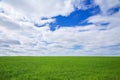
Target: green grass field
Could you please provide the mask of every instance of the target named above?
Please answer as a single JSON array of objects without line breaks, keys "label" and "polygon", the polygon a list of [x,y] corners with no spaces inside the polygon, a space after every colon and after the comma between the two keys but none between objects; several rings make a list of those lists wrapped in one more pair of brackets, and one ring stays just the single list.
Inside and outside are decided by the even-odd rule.
[{"label": "green grass field", "polygon": [[0,80],[120,80],[120,57],[0,57]]}]

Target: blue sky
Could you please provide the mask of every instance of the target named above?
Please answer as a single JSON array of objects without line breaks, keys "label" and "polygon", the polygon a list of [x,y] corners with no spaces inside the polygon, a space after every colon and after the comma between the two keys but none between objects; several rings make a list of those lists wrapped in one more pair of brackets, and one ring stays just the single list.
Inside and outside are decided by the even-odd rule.
[{"label": "blue sky", "polygon": [[21,1],[15,0],[0,0],[0,56],[57,56],[98,56],[120,56],[120,31],[119,33],[120,28],[119,23],[120,25],[120,1],[118,0],[106,0],[52,0],[48,2],[48,0],[37,0],[36,2],[33,0],[19,0]]},{"label": "blue sky", "polygon": [[50,24],[50,30],[54,31],[55,30],[57,26],[62,27],[69,27],[67,26],[71,27],[78,26],[83,26],[91,24],[86,21],[85,20],[91,16],[99,14],[101,12],[99,6],[94,6],[90,8],[85,10],[78,9],[74,9],[76,10],[74,11],[67,16],[65,16],[59,15],[52,18],[57,20],[56,21]]}]

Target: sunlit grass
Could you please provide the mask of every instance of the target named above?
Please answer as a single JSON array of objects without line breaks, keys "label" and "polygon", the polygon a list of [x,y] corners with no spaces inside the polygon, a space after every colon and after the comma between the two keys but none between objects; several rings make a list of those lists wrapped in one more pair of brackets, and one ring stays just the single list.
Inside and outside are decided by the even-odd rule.
[{"label": "sunlit grass", "polygon": [[120,57],[0,57],[0,80],[120,80]]}]

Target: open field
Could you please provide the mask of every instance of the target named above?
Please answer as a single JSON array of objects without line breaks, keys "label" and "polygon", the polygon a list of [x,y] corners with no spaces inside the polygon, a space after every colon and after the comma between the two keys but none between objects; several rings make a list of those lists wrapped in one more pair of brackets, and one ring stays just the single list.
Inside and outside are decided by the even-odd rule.
[{"label": "open field", "polygon": [[120,80],[120,57],[0,57],[0,80]]}]

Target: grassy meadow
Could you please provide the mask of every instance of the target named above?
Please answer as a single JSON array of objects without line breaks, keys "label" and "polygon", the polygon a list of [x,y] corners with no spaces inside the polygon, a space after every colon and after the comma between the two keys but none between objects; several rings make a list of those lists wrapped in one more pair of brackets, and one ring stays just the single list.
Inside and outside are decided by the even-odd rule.
[{"label": "grassy meadow", "polygon": [[120,57],[0,57],[0,80],[120,80]]}]

